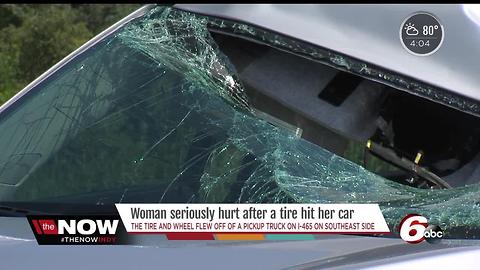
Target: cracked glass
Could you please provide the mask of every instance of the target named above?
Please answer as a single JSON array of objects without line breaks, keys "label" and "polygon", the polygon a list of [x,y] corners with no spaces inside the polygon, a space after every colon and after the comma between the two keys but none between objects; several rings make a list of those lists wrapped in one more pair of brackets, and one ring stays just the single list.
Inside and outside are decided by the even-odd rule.
[{"label": "cracked glass", "polygon": [[156,7],[140,18],[134,20],[81,54],[36,86],[0,116],[0,202],[59,202],[99,204],[111,204],[119,202],[156,202],[347,203],[379,203],[388,224],[393,229],[406,214],[414,212],[424,215],[434,224],[439,224],[447,234],[475,238],[480,216],[480,185],[473,185],[458,188],[429,190],[414,188],[385,179],[344,158],[301,138],[299,131],[269,120],[253,109],[232,65],[218,49],[206,27],[213,22],[207,18],[165,7]]}]

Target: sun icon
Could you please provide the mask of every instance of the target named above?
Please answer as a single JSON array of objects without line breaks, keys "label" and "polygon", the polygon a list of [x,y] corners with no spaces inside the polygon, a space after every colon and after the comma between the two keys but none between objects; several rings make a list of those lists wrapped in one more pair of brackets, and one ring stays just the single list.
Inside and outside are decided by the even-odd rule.
[{"label": "sun icon", "polygon": [[414,25],[413,23],[408,23],[406,24],[404,29],[407,30],[415,26]]}]

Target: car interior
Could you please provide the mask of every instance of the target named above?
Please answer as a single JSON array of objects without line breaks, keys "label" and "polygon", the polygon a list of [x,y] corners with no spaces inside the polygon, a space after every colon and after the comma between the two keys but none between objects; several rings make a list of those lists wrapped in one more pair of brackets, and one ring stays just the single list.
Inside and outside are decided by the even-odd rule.
[{"label": "car interior", "polygon": [[254,41],[221,32],[210,31],[221,50],[234,65],[254,107],[274,119],[278,119],[300,129],[302,137],[358,164],[388,179],[408,185],[421,188],[446,188],[466,185],[479,182],[480,176],[480,119],[475,116],[416,95],[351,73],[339,70],[322,63]]}]

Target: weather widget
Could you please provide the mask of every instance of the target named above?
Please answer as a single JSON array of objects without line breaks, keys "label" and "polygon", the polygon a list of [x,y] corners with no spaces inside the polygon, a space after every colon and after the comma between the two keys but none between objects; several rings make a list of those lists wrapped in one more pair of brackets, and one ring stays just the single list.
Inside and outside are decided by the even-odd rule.
[{"label": "weather widget", "polygon": [[403,47],[409,52],[415,55],[422,56],[431,55],[439,49],[443,41],[444,35],[444,29],[436,17],[428,13],[419,12],[409,16],[402,24],[400,30],[400,37]]}]

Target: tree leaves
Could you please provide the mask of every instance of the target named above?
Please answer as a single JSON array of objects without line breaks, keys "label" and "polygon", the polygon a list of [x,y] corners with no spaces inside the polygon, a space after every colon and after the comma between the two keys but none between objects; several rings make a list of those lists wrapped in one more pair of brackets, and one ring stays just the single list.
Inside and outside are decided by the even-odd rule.
[{"label": "tree leaves", "polygon": [[99,5],[92,4],[84,5],[61,5],[57,4],[47,5],[32,4],[28,5],[13,5],[0,5],[0,105],[6,101],[18,91],[59,61],[101,31],[135,10],[140,5],[111,5],[107,4]]}]

